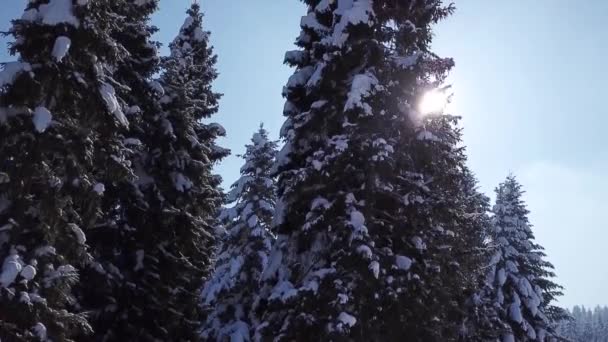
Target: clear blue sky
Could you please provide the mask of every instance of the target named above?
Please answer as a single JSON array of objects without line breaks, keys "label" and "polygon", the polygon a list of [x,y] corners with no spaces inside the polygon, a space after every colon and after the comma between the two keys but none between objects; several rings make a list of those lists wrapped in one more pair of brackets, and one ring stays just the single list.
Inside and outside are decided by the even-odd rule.
[{"label": "clear blue sky", "polygon": [[[605,60],[608,52],[608,1],[598,0],[573,1],[569,0],[505,1],[459,0],[456,14],[437,27],[434,48],[440,55],[453,57],[457,63],[450,80],[454,87],[453,111],[462,116],[471,168],[477,173],[483,190],[488,194],[512,170],[526,188],[531,217],[538,242],[545,246],[550,260],[556,265],[560,283],[566,287],[566,295],[561,301],[564,306],[608,304],[608,295],[604,284],[608,284],[608,268],[604,263],[605,245],[608,241],[608,224],[604,214],[608,213],[608,147],[606,106],[608,71]],[[219,56],[220,75],[215,88],[224,93],[220,113],[214,119],[226,127],[229,136],[222,143],[236,154],[240,153],[261,120],[275,137],[283,121],[281,90],[291,72],[282,62],[285,50],[293,49],[292,43],[299,32],[299,21],[305,10],[298,0],[200,0],[206,14],[206,29],[213,31],[211,39]],[[166,45],[181,26],[189,0],[161,0],[161,11],[153,21],[162,29],[156,38]],[[8,28],[10,19],[20,15],[26,1],[11,0],[0,13],[0,30]],[[237,176],[241,161],[233,155],[217,168],[229,185]],[[0,61],[11,60],[4,51],[0,51]]]}]

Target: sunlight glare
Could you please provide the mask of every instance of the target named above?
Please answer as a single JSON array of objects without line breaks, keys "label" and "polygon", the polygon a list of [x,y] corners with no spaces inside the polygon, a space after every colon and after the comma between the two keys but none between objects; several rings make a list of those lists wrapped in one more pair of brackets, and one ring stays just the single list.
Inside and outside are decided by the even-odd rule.
[{"label": "sunlight glare", "polygon": [[448,95],[443,91],[438,90],[434,89],[427,92],[423,95],[418,107],[420,114],[425,115],[437,114],[442,113],[448,103]]}]

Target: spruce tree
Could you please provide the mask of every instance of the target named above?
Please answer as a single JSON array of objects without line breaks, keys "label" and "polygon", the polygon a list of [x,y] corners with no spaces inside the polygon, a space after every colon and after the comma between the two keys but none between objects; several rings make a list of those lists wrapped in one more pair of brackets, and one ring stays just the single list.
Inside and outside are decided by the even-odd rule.
[{"label": "spruce tree", "polygon": [[264,319],[256,329],[257,340],[298,341],[340,340],[382,341],[408,338],[413,341],[443,341],[456,339],[464,313],[460,308],[466,299],[463,290],[468,287],[464,270],[470,267],[461,253],[455,253],[459,242],[468,239],[464,234],[468,227],[481,225],[462,222],[476,205],[465,205],[462,186],[466,176],[464,151],[460,146],[460,131],[454,128],[458,118],[439,113],[426,119],[418,113],[417,104],[426,91],[440,86],[453,62],[434,55],[429,48],[433,24],[448,15],[453,9],[436,1],[311,1],[307,15],[301,20],[302,32],[296,43],[302,50],[287,53],[285,62],[297,68],[284,89],[286,121],[281,133],[286,143],[277,161],[279,199],[275,215],[278,237],[264,273],[260,304]]},{"label": "spruce tree", "polygon": [[[171,54],[161,62],[157,55],[156,44],[149,39],[156,28],[149,25],[149,18],[157,8],[157,0],[144,1],[130,1],[118,10],[126,25],[116,27],[112,34],[125,45],[129,58],[115,73],[116,80],[122,83],[129,96],[129,103],[138,120],[132,123],[130,141],[135,152],[131,160],[136,173],[130,181],[121,183],[117,203],[108,203],[108,230],[98,236],[97,244],[102,272],[91,271],[91,279],[99,279],[108,286],[93,290],[87,295],[95,309],[95,326],[100,339],[156,340],[193,340],[198,337],[197,330],[200,319],[198,296],[204,276],[208,274],[215,219],[223,198],[219,185],[222,180],[211,172],[214,163],[229,153],[215,144],[215,139],[225,133],[219,124],[206,124],[201,121],[216,113],[220,95],[211,91],[211,84],[217,74],[214,68],[216,58],[208,42],[208,33],[201,30],[202,16],[196,4],[191,8],[178,36],[170,45]],[[152,80],[153,75],[162,64],[163,71],[159,80]]]},{"label": "spruce tree", "polygon": [[492,243],[496,245],[497,249],[491,260],[489,278],[493,287],[492,296],[499,315],[507,327],[502,333],[502,341],[526,341],[545,340],[556,337],[555,324],[565,316],[563,311],[552,303],[561,293],[561,287],[551,279],[555,276],[552,265],[546,261],[542,246],[536,243],[528,218],[529,213],[522,198],[523,192],[522,187],[512,175],[496,188],[496,202],[493,209]]},{"label": "spruce tree", "polygon": [[246,146],[246,153],[242,156],[246,162],[241,169],[241,177],[232,186],[228,199],[234,206],[224,210],[221,216],[226,232],[216,262],[214,274],[204,287],[202,294],[203,303],[207,310],[202,332],[203,340],[216,341],[250,341],[259,320],[255,311],[255,303],[262,271],[266,266],[267,261],[274,238],[271,228],[276,198],[275,180],[270,173],[276,156],[277,143],[269,140],[267,131],[261,126],[251,139],[252,143]]},{"label": "spruce tree", "polygon": [[122,46],[108,33],[119,24],[114,12],[114,6],[121,6],[117,1],[34,0],[29,2],[22,18],[14,21],[10,33],[15,39],[10,51],[19,57],[19,61],[5,64],[1,75],[0,114],[0,152],[2,156],[0,194],[0,257],[3,261],[0,288],[0,338],[4,340],[81,340],[92,331],[82,312],[86,311],[76,299],[74,288],[80,288],[79,275],[84,268],[95,263],[88,239],[98,228],[105,210],[103,203],[112,197],[112,183],[128,180],[133,171],[128,160],[132,153],[125,135],[130,120],[112,74],[126,59]]},{"label": "spruce tree", "polygon": [[150,339],[146,323],[139,320],[144,312],[133,302],[141,296],[141,287],[138,283],[142,276],[136,273],[142,257],[138,245],[143,232],[143,219],[146,215],[147,204],[136,184],[142,181],[141,168],[137,161],[145,149],[141,137],[146,128],[144,118],[159,109],[156,99],[159,86],[149,81],[159,67],[156,44],[149,40],[155,29],[148,24],[150,16],[157,8],[157,0],[120,0],[116,1],[88,1],[91,13],[95,13],[95,6],[102,6],[107,10],[113,21],[107,26],[104,34],[115,42],[121,60],[110,69],[112,88],[110,92],[121,99],[115,106],[117,111],[125,114],[125,125],[129,129],[125,131],[124,144],[130,153],[125,156],[111,156],[129,166],[128,173],[122,178],[108,177],[103,183],[104,194],[101,204],[102,216],[94,229],[87,235],[93,260],[81,274],[81,283],[77,291],[94,331],[93,340],[124,339]]}]

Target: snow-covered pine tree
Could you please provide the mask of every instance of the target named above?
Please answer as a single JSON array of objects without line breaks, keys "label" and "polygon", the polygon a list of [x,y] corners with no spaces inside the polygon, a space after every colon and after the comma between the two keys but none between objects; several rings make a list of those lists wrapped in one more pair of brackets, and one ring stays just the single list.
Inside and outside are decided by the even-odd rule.
[{"label": "snow-covered pine tree", "polygon": [[457,245],[458,247],[454,252],[455,261],[461,262],[462,272],[456,274],[464,277],[455,283],[462,285],[462,291],[465,296],[465,311],[461,313],[462,323],[459,333],[461,341],[471,342],[476,341],[482,342],[496,340],[500,320],[492,304],[486,297],[488,288],[485,283],[487,272],[487,263],[493,250],[489,244],[491,222],[490,215],[490,199],[478,190],[478,184],[474,174],[467,168],[463,169],[464,176],[456,178],[461,180],[460,190],[451,195],[458,199],[463,208],[460,212],[465,214],[461,216],[456,216],[460,223],[460,227]]},{"label": "snow-covered pine tree", "polygon": [[110,68],[113,92],[122,100],[116,104],[117,111],[123,112],[128,120],[128,130],[125,144],[131,151],[131,155],[118,159],[130,166],[128,177],[106,179],[104,183],[105,191],[102,200],[102,218],[88,236],[91,253],[95,260],[82,272],[78,295],[87,312],[97,340],[122,338],[128,340],[149,338],[149,329],[143,328],[154,323],[141,320],[142,312],[140,306],[133,303],[140,298],[135,293],[141,294],[141,287],[138,283],[142,276],[134,270],[140,264],[142,255],[138,253],[141,237],[146,235],[144,229],[147,204],[135,184],[141,180],[136,162],[144,149],[140,135],[146,130],[144,116],[158,112],[159,105],[157,101],[158,85],[150,80],[159,67],[160,60],[157,54],[157,45],[149,39],[156,29],[148,24],[150,17],[157,8],[157,0],[118,0],[114,1],[87,1],[93,14],[95,7],[104,8],[113,19],[104,28],[104,34],[115,42],[121,60]]},{"label": "snow-covered pine tree", "polygon": [[[156,9],[158,0],[141,1],[130,0],[118,10],[120,17],[126,20],[125,25],[116,27],[112,34],[125,45],[129,60],[115,71],[115,78],[127,87],[129,104],[140,119],[131,126],[132,140],[137,145],[137,154],[132,160],[136,170],[136,178],[132,182],[120,184],[119,202],[109,209],[109,234],[100,235],[99,246],[103,262],[101,266],[110,271],[100,275],[107,284],[108,291],[101,289],[104,298],[97,312],[96,328],[102,338],[118,338],[132,340],[192,340],[198,337],[197,330],[200,320],[198,295],[204,278],[208,273],[215,220],[224,197],[219,187],[221,179],[212,173],[213,164],[229,152],[215,145],[215,139],[225,133],[220,125],[200,122],[217,111],[219,95],[211,91],[211,83],[216,77],[214,65],[216,59],[208,42],[208,33],[201,30],[202,18],[197,4],[193,5],[177,38],[170,45],[171,55],[163,61],[164,70],[159,80],[151,80],[159,65],[156,46],[149,38],[156,28],[149,26],[149,18]],[[90,297],[95,298],[95,290]]]},{"label": "snow-covered pine tree", "polygon": [[10,33],[15,39],[10,51],[19,57],[19,61],[5,64],[0,76],[2,91],[0,95],[0,172],[2,181],[0,188],[0,258],[3,262],[0,278],[0,339],[5,340],[68,340],[81,339],[92,330],[84,316],[77,313],[84,311],[76,300],[72,288],[78,285],[79,270],[93,261],[88,251],[88,235],[97,229],[104,208],[102,203],[110,198],[111,183],[126,180],[133,173],[128,158],[131,153],[124,135],[129,122],[112,73],[125,59],[122,47],[107,32],[118,24],[112,7],[121,5],[114,1],[31,0],[21,18],[14,21]]},{"label": "snow-covered pine tree", "polygon": [[170,45],[170,56],[163,60],[163,73],[159,81],[166,94],[160,98],[162,110],[159,115],[148,118],[148,128],[142,137],[147,151],[141,158],[143,173],[150,181],[138,184],[140,189],[148,199],[147,230],[152,235],[142,236],[144,243],[140,252],[146,255],[141,275],[147,280],[143,283],[145,320],[153,320],[167,332],[165,339],[197,340],[201,320],[199,294],[205,278],[209,275],[218,213],[224,201],[220,177],[213,173],[213,166],[230,153],[216,144],[217,138],[225,135],[224,129],[218,123],[203,123],[218,111],[218,104],[221,94],[213,92],[212,85],[217,76],[215,66],[217,58],[209,41],[209,32],[203,30],[203,16],[197,3],[193,3],[177,36]]},{"label": "snow-covered pine tree", "polygon": [[500,317],[507,327],[502,333],[503,342],[516,341],[543,341],[555,337],[555,324],[565,316],[563,310],[553,305],[553,301],[561,294],[562,287],[551,280],[555,275],[551,264],[544,260],[546,256],[542,247],[535,242],[528,218],[529,213],[522,198],[523,192],[522,187],[512,175],[496,188],[496,202],[493,209],[492,243],[496,245],[496,251],[490,262],[491,267],[488,279],[493,286],[493,299]]},{"label": "snow-covered pine tree", "polygon": [[267,131],[261,126],[251,139],[252,143],[246,146],[246,152],[243,156],[245,163],[241,169],[241,177],[233,185],[227,200],[235,205],[224,210],[221,216],[226,232],[217,257],[214,274],[204,287],[202,293],[203,304],[206,309],[206,319],[202,331],[203,341],[251,341],[255,328],[259,322],[254,306],[259,287],[260,277],[267,262],[274,236],[271,231],[271,225],[276,199],[276,187],[275,180],[270,174],[277,152],[277,143],[269,139]]},{"label": "snow-covered pine tree", "polygon": [[433,118],[422,118],[417,111],[417,104],[425,91],[440,86],[453,62],[430,53],[431,26],[449,14],[453,8],[438,1],[374,1],[364,0],[316,1],[310,0],[307,15],[301,20],[302,32],[296,43],[303,49],[286,54],[287,63],[298,68],[284,89],[286,122],[281,133],[286,142],[277,162],[279,198],[276,211],[277,239],[264,274],[260,306],[265,315],[256,332],[257,340],[274,339],[278,341],[360,340],[367,341],[399,340],[405,336],[418,341],[455,340],[463,314],[459,306],[464,303],[464,256],[454,252],[467,229],[461,221],[478,205],[464,205],[462,191],[465,159],[454,117],[439,115]]}]

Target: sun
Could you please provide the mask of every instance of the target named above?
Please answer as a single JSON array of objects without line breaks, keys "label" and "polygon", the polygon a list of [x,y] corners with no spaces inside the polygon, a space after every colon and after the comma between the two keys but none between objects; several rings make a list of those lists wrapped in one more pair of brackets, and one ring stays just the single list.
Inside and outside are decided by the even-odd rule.
[{"label": "sun", "polygon": [[426,92],[422,97],[418,105],[418,109],[421,115],[426,115],[439,114],[444,110],[448,103],[448,96],[445,92],[440,90],[434,89]]}]

